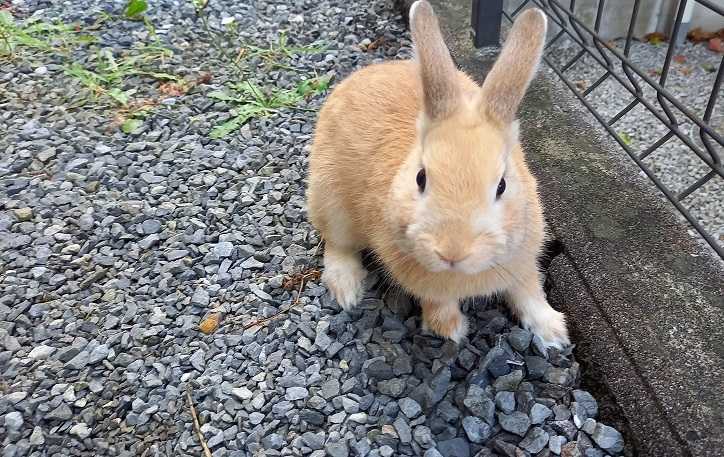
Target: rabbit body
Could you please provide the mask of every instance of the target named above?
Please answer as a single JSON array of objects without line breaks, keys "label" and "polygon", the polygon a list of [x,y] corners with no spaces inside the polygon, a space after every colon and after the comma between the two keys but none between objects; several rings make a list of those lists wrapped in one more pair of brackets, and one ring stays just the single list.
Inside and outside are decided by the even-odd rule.
[{"label": "rabbit body", "polygon": [[[323,280],[342,307],[351,309],[361,298],[365,273],[358,254],[362,248],[372,248],[395,280],[407,291],[420,299],[425,327],[439,334],[458,341],[467,333],[467,322],[459,308],[459,301],[468,297],[503,293],[522,322],[548,344],[559,347],[569,342],[563,315],[552,309],[545,299],[536,262],[544,239],[544,222],[535,181],[526,164],[513,115],[529,80],[512,84],[500,76],[496,76],[502,86],[481,87],[453,66],[428,3],[418,0],[410,12],[418,59],[371,65],[350,75],[334,90],[320,112],[310,157],[307,199],[310,220],[326,240]],[[506,55],[504,50],[491,75]],[[524,53],[513,58],[533,59]]]}]

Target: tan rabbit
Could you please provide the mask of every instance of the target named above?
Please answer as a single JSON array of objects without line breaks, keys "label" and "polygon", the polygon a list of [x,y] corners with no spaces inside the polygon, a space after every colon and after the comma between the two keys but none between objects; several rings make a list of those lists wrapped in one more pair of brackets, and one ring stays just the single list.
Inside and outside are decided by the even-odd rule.
[{"label": "tan rabbit", "polygon": [[409,10],[416,59],[371,65],[350,75],[330,95],[320,113],[311,154],[308,194],[309,217],[325,241],[323,281],[341,306],[348,310],[361,299],[366,272],[361,263],[360,250],[371,247],[400,286],[420,300],[425,327],[458,343],[467,333],[467,320],[460,310],[459,301],[468,297],[503,293],[524,326],[540,336],[547,345],[560,347],[569,343],[564,316],[547,303],[536,261],[544,239],[544,221],[534,178],[528,170],[519,141],[516,111],[540,61],[547,23],[542,11],[532,8],[519,16],[498,59],[481,88],[455,66],[442,38],[431,4],[419,0]]}]

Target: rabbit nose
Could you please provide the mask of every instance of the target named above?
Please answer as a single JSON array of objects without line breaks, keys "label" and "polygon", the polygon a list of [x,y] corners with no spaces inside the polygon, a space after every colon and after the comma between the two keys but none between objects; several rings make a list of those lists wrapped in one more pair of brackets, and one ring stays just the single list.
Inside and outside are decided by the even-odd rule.
[{"label": "rabbit nose", "polygon": [[436,249],[435,252],[442,261],[452,266],[468,257],[468,255],[458,253],[442,252]]}]

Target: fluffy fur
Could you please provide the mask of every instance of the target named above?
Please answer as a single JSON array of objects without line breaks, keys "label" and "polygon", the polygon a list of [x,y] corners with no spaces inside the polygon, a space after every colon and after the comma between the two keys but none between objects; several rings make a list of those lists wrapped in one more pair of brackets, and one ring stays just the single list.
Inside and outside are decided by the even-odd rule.
[{"label": "fluffy fur", "polygon": [[[520,14],[498,59],[482,88],[456,69],[444,43],[431,6],[422,0],[411,7],[410,21],[416,52],[416,59],[372,65],[349,76],[333,91],[320,113],[310,159],[308,206],[310,218],[325,240],[323,280],[342,307],[350,309],[361,299],[365,274],[358,251],[372,247],[400,286],[420,299],[425,327],[441,335],[459,341],[467,332],[467,322],[459,308],[459,301],[467,297],[503,293],[522,323],[550,345],[559,347],[569,342],[563,315],[550,307],[545,298],[536,261],[544,240],[544,222],[534,179],[527,166],[519,141],[515,113],[539,63],[546,27],[545,16],[537,9]],[[422,168],[426,174],[426,187],[421,193],[415,178]],[[502,177],[506,182],[506,190],[498,199],[495,195]]]}]

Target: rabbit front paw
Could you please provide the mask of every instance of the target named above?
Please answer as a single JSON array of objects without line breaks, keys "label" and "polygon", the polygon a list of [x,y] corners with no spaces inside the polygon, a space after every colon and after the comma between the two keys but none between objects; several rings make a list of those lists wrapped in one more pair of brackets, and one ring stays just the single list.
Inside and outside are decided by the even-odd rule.
[{"label": "rabbit front paw", "polygon": [[333,297],[344,310],[351,310],[361,299],[364,292],[364,280],[367,273],[356,254],[336,253],[332,255],[328,252],[325,256],[325,267],[322,276],[322,280],[329,290]]},{"label": "rabbit front paw", "polygon": [[449,338],[456,343],[460,343],[463,338],[468,334],[468,320],[462,313],[459,308],[457,301],[451,303],[441,304],[434,303],[422,300],[421,302],[422,310],[422,329],[432,332],[445,338]]},{"label": "rabbit front paw", "polygon": [[525,328],[541,338],[546,348],[552,347],[560,349],[570,344],[567,327],[566,326],[565,315],[553,309],[545,300],[541,302],[529,307],[529,312],[521,318],[521,323]]}]

